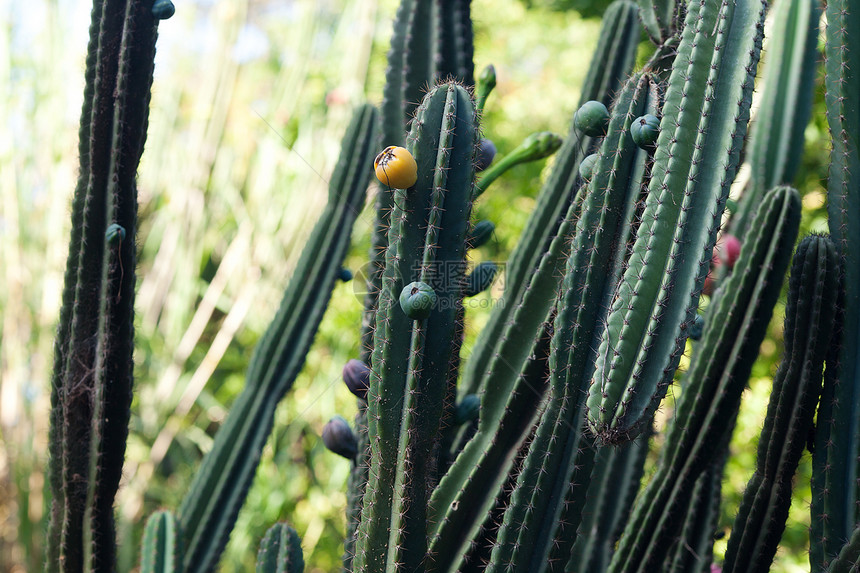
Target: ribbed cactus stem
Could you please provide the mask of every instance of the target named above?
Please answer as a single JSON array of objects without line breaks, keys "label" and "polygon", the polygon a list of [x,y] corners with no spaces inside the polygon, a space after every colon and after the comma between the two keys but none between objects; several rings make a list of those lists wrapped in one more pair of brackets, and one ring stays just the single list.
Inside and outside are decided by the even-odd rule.
[{"label": "ribbed cactus stem", "polygon": [[263,447],[271,430],[278,402],[291,387],[303,364],[336,282],[350,239],[350,231],[363,203],[376,149],[377,113],[371,105],[364,105],[357,110],[344,138],[340,157],[331,178],[328,202],[308,240],[275,317],[255,349],[246,378],[246,384],[216,435],[212,449],[206,454],[178,511],[178,517],[183,530],[185,551],[183,566],[184,571],[208,571],[215,567],[253,479]]},{"label": "ribbed cactus stem", "polygon": [[642,186],[640,165],[648,153],[635,145],[629,133],[632,120],[657,108],[656,90],[651,90],[650,77],[637,75],[629,80],[617,97],[610,123],[576,228],[559,297],[550,354],[550,392],[548,403],[531,443],[508,508],[487,571],[541,571],[547,561],[567,490],[575,468],[581,433],[586,373],[592,369],[595,353],[587,350],[604,319],[605,305],[596,303],[605,299],[614,286],[612,271],[614,254],[625,249],[618,242],[632,222],[621,217],[628,202],[635,202]]},{"label": "ribbed cactus stem", "polygon": [[620,442],[635,436],[648,423],[671,383],[687,337],[687,328],[692,323],[728,192],[737,169],[740,150],[746,130],[757,63],[761,45],[766,2],[762,0],[740,0],[728,2],[699,1],[688,3],[686,23],[668,86],[646,206],[625,274],[617,289],[601,340],[596,367],[588,397],[588,424],[605,442]]},{"label": "ribbed cactus stem", "polygon": [[678,20],[677,15],[679,6],[677,0],[638,0],[641,21],[649,37],[653,43],[659,46],[663,44],[676,33],[681,24]]},{"label": "ribbed cactus stem", "polygon": [[849,540],[842,547],[838,554],[830,563],[828,568],[826,569],[827,573],[854,573],[860,569],[860,525],[854,529],[854,530]]},{"label": "ribbed cactus stem", "polygon": [[826,236],[809,236],[801,242],[795,255],[790,278],[784,333],[784,354],[773,382],[773,387],[758,448],[755,473],[748,484],[729,541],[723,570],[727,573],[765,573],[769,570],[784,528],[791,502],[792,480],[806,444],[820,396],[824,361],[829,348],[836,308],[836,297],[838,292],[839,264],[835,246]]},{"label": "ribbed cactus stem", "polygon": [[261,541],[258,551],[255,572],[260,573],[301,573],[304,569],[304,560],[301,545],[301,541],[296,531],[285,523],[277,523],[268,530]]},{"label": "ribbed cactus stem", "polygon": [[[564,271],[564,259],[559,257],[571,228],[563,230],[561,225],[572,220],[571,209],[582,183],[578,170],[580,163],[595,144],[591,138],[581,136],[572,130],[555,157],[552,171],[537,200],[537,204],[515,249],[506,265],[504,303],[495,305],[487,325],[481,331],[462,374],[461,393],[477,393],[486,380],[503,372],[506,379],[517,376],[531,347],[518,337],[512,340],[504,334],[510,326],[531,341],[548,313]],[[608,103],[631,71],[640,35],[636,5],[629,0],[616,0],[605,13],[600,37],[581,94],[580,103],[598,99]],[[527,305],[522,301],[531,291],[542,291]],[[514,313],[524,305],[531,309],[515,318]],[[498,363],[500,355],[505,357],[505,364]]]},{"label": "ribbed cactus stem", "polygon": [[[466,89],[452,82],[432,89],[417,111],[407,144],[418,165],[418,180],[412,188],[395,190],[384,273],[376,319],[371,381],[368,397],[368,422],[371,451],[369,479],[366,489],[353,564],[354,571],[379,571],[401,567],[413,571],[427,560],[427,485],[437,479],[431,453],[439,444],[441,419],[448,390],[445,382],[454,362],[464,276],[465,244],[468,229],[474,173],[473,165],[477,136],[474,106]],[[423,316],[408,317],[399,297],[406,285],[418,280],[435,292],[436,302]]]},{"label": "ribbed cactus stem", "polygon": [[817,71],[819,24],[821,16],[821,9],[819,0],[785,0],[776,3],[771,11],[774,27],[768,32],[767,59],[760,83],[760,102],[752,125],[746,160],[750,167],[751,178],[743,193],[738,209],[732,209],[731,233],[742,240],[749,224],[765,192],[777,185],[791,184],[800,165],[805,141],[804,133],[812,112],[813,90]]},{"label": "ribbed cactus stem", "polygon": [[824,569],[851,534],[858,519],[858,483],[860,456],[860,324],[860,298],[857,293],[860,280],[860,195],[860,111],[860,37],[860,8],[853,0],[829,0],[826,5],[825,56],[825,100],[832,145],[828,185],[828,220],[831,236],[837,247],[841,260],[844,298],[841,302],[841,328],[835,339],[834,354],[828,361],[821,406],[817,421],[813,476],[813,496],[811,512],[810,559],[813,570]]},{"label": "ribbed cactus stem", "polygon": [[161,510],[150,516],[145,527],[141,553],[141,573],[179,573],[182,559],[181,540],[181,532],[175,516],[171,511]]},{"label": "ribbed cactus stem", "polygon": [[[114,498],[122,474],[132,393],[137,203],[136,175],[146,136],[158,20],[150,13],[151,1],[93,2],[79,139],[79,176],[72,204],[72,225],[52,377],[49,481],[53,495],[47,546],[46,571],[115,570]],[[114,223],[126,231],[124,241],[105,234]]]},{"label": "ribbed cactus stem", "polygon": [[740,403],[740,399],[779,294],[799,225],[801,205],[797,191],[783,186],[772,191],[765,198],[753,224],[754,232],[744,245],[734,271],[725,284],[723,293],[710,310],[702,339],[698,342],[666,440],[657,471],[637,501],[609,569],[611,573],[660,571],[685,518],[696,480],[720,454],[719,444]]}]

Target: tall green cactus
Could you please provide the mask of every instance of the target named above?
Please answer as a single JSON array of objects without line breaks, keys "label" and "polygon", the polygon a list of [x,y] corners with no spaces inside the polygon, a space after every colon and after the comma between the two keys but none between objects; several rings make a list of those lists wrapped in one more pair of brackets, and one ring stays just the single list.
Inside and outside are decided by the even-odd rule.
[{"label": "tall green cactus", "polygon": [[300,540],[295,530],[285,523],[277,523],[268,530],[262,540],[257,554],[256,573],[301,573],[304,569],[304,561],[302,553]]},{"label": "tall green cactus", "polygon": [[[371,437],[370,473],[365,493],[353,564],[354,571],[378,571],[395,566],[413,570],[427,559],[427,484],[435,481],[431,452],[439,438],[440,420],[448,390],[446,384],[456,342],[455,333],[462,296],[465,249],[474,180],[473,164],[477,139],[474,104],[465,88],[451,82],[432,89],[419,108],[408,139],[408,147],[418,165],[418,180],[411,188],[389,191],[394,194],[385,270],[376,314],[371,382],[368,394],[368,432]],[[437,300],[428,317],[417,321],[406,315],[400,301],[403,288],[417,279],[435,288]]]},{"label": "tall green cactus", "polygon": [[79,138],[79,176],[72,203],[72,228],[55,352],[51,399],[50,460],[49,478],[52,496],[46,571],[115,570],[114,499],[122,473],[132,395],[137,203],[136,172],[145,143],[158,21],[148,0],[108,1],[98,0],[93,3]]},{"label": "tall green cactus", "polygon": [[182,558],[181,531],[174,514],[166,510],[162,510],[150,515],[145,528],[141,551],[141,573],[175,573],[180,571]]},{"label": "tall green cactus", "polygon": [[784,187],[771,191],[765,198],[752,227],[754,231],[744,246],[733,273],[724,286],[724,293],[709,312],[708,322],[688,372],[656,473],[638,499],[609,569],[612,573],[661,570],[675,537],[683,523],[696,479],[719,454],[718,445],[726,430],[726,422],[732,418],[739,405],[741,396],[781,288],[800,221],[800,201],[796,190]]},{"label": "tall green cactus", "polygon": [[264,445],[272,428],[275,408],[299,373],[327,305],[349,243],[349,233],[362,205],[370,174],[370,166],[377,149],[377,111],[371,106],[365,105],[357,110],[344,138],[341,154],[329,187],[329,202],[310,236],[275,317],[255,349],[248,372],[246,385],[228,414],[178,510],[185,551],[183,565],[184,571],[209,571],[216,565],[251,483]]},{"label": "tall green cactus", "polygon": [[672,381],[698,301],[728,191],[735,174],[747,124],[755,74],[762,38],[766,3],[761,0],[739,0],[735,2],[690,2],[687,6],[687,18],[669,82],[646,206],[626,272],[616,291],[600,344],[596,368],[588,394],[588,422],[593,431],[608,443],[624,441],[636,435],[650,420]]},{"label": "tall green cactus", "polygon": [[823,365],[829,347],[836,306],[839,268],[835,245],[825,236],[809,236],[801,242],[795,255],[789,282],[789,290],[784,332],[785,351],[773,383],[773,388],[759,444],[755,473],[747,486],[730,538],[723,570],[727,572],[768,572],[784,528],[791,500],[792,479],[801,457],[820,397]]},{"label": "tall green cactus", "polygon": [[812,526],[810,545],[810,559],[813,569],[824,568],[852,533],[858,520],[858,465],[860,458],[860,311],[860,298],[857,293],[860,275],[860,196],[857,192],[860,182],[860,76],[860,37],[856,32],[860,23],[860,11],[854,1],[831,0],[826,5],[825,56],[825,99],[832,142],[828,187],[828,211],[830,232],[839,252],[842,268],[841,328],[837,336],[834,354],[828,361],[828,366],[817,425],[813,475]]}]

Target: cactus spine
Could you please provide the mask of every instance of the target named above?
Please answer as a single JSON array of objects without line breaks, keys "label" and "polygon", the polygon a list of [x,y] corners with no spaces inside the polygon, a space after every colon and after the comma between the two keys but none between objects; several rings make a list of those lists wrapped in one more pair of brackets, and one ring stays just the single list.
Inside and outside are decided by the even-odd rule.
[{"label": "cactus spine", "polygon": [[759,443],[755,473],[747,486],[729,541],[724,568],[725,572],[768,572],[784,528],[791,501],[791,482],[803,452],[821,392],[822,371],[825,357],[829,349],[833,321],[835,316],[839,268],[835,246],[825,236],[809,236],[801,242],[795,255],[790,278],[784,333],[784,355],[774,380],[772,393]]},{"label": "cactus spine", "polygon": [[650,419],[671,382],[687,336],[686,331],[693,319],[725,202],[736,169],[748,119],[754,78],[761,44],[766,3],[761,0],[741,0],[730,2],[689,2],[687,18],[669,82],[646,206],[626,272],[616,292],[601,340],[597,362],[588,397],[588,424],[607,443],[624,441],[636,435]]}]

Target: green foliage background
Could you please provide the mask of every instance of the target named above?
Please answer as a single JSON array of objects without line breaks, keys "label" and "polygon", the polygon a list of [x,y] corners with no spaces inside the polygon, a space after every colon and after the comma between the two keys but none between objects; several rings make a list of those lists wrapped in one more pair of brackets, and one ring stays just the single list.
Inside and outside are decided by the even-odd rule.
[{"label": "green foliage background", "polygon": [[[135,400],[124,480],[117,503],[122,571],[135,569],[144,518],[158,507],[176,508],[215,431],[241,387],[251,350],[273,315],[308,233],[326,198],[327,183],[351,109],[364,99],[379,103],[395,0],[205,0],[180,1],[174,18],[162,24],[147,145],[139,175],[141,209]],[[89,4],[83,0],[34,0],[26,7],[0,2],[0,313],[0,571],[35,571],[41,568],[50,360],[69,230],[68,213],[76,166],[76,141]],[[275,520],[289,519],[302,536],[308,571],[324,572],[338,569],[344,527],[345,485],[350,463],[324,450],[319,436],[326,421],[337,412],[351,419],[356,403],[339,379],[342,365],[357,354],[361,304],[353,283],[339,284],[296,387],[278,409],[275,429],[223,560],[222,571],[249,571],[258,539]],[[488,103],[482,130],[504,154],[530,132],[550,130],[565,136],[597,36],[600,20],[581,16],[598,15],[607,2],[522,2],[518,0],[474,0],[476,70],[493,62],[500,80]],[[726,501],[722,524],[727,530],[753,466],[755,446],[781,344],[781,314],[777,313],[754,372],[736,433],[724,489]],[[504,262],[524,226],[547,166],[543,163],[521,166],[495,184],[476,206],[476,217],[496,222],[495,238],[474,257]],[[820,88],[814,118],[806,133],[807,153],[797,183],[804,196],[804,230],[827,230],[823,209],[828,139]],[[809,455],[802,462],[790,522],[774,571],[806,571]],[[476,298],[468,310],[466,354],[503,284],[503,276],[489,293]],[[357,273],[366,260],[372,214],[367,208],[357,222],[347,266]]]}]

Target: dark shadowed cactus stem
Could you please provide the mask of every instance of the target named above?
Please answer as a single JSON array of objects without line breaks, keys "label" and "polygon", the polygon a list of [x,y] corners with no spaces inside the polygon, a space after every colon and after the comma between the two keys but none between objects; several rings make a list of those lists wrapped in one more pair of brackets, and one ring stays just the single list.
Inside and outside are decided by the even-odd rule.
[{"label": "dark shadowed cactus stem", "polygon": [[595,355],[589,348],[605,317],[605,299],[614,287],[613,259],[616,253],[624,251],[624,231],[633,223],[623,215],[632,216],[633,210],[625,207],[636,200],[643,185],[641,178],[647,153],[635,144],[629,134],[632,121],[644,113],[656,111],[659,102],[656,87],[651,85],[649,76],[634,75],[626,84],[617,97],[605,139],[600,149],[594,177],[589,186],[573,238],[559,297],[550,354],[550,391],[547,404],[530,445],[502,524],[487,572],[511,571],[540,572],[546,567],[568,488],[575,470],[583,422],[586,373],[591,371]]},{"label": "dark shadowed cactus stem", "polygon": [[151,515],[146,524],[141,551],[141,573],[179,573],[182,559],[181,540],[181,532],[175,516],[171,511],[161,510]]},{"label": "dark shadowed cactus stem", "polygon": [[741,240],[765,192],[777,185],[791,184],[800,165],[805,140],[804,133],[812,112],[813,90],[817,71],[819,24],[821,16],[821,9],[819,0],[781,0],[773,6],[771,13],[774,23],[768,34],[767,57],[758,90],[761,100],[752,125],[746,160],[751,166],[750,179],[731,222],[731,233]]},{"label": "dark shadowed cactus stem", "polygon": [[[518,337],[523,336],[531,340],[547,315],[564,272],[564,258],[561,254],[567,237],[560,229],[572,204],[581,184],[578,168],[583,158],[592,151],[593,140],[572,130],[555,156],[552,172],[537,198],[537,204],[526,225],[526,229],[506,265],[503,304],[495,305],[488,323],[481,331],[462,374],[461,393],[476,393],[492,371],[504,368],[507,380],[516,376],[530,351],[530,344],[523,344]],[[600,37],[581,93],[580,104],[590,100],[598,100],[608,104],[632,70],[640,34],[636,5],[628,0],[618,0],[610,5],[604,16]],[[529,305],[531,310],[516,319],[513,314],[531,290],[535,301]],[[510,322],[517,335],[513,340],[503,335]],[[506,364],[491,364],[500,355],[506,356]],[[501,348],[507,339],[512,348]]]},{"label": "dark shadowed cactus stem", "polygon": [[829,348],[835,313],[838,289],[839,265],[835,247],[827,236],[809,236],[801,242],[795,255],[790,278],[784,332],[784,354],[773,382],[773,388],[759,442],[755,472],[748,484],[729,539],[723,570],[727,573],[765,573],[769,570],[785,527],[791,501],[792,480],[806,444],[820,396],[824,361]]},{"label": "dark shadowed cactus stem", "polygon": [[[116,568],[113,505],[123,465],[132,396],[134,279],[137,205],[136,173],[146,136],[158,20],[151,14],[152,1],[137,1],[97,1],[93,3],[79,138],[79,176],[72,203],[72,227],[56,345],[52,380],[49,478],[52,498],[46,565],[46,571],[112,571]],[[123,228],[123,233],[107,233],[112,224]]]},{"label": "dark shadowed cactus stem", "polygon": [[277,523],[267,531],[259,546],[256,564],[256,573],[301,573],[304,569],[304,561],[301,546],[301,541],[296,531],[285,523]]},{"label": "dark shadowed cactus stem", "polygon": [[[427,567],[428,486],[437,480],[432,453],[441,440],[440,423],[448,390],[446,382],[456,357],[464,275],[466,243],[474,178],[473,162],[477,143],[477,127],[474,105],[467,90],[457,83],[447,83],[430,90],[418,110],[406,145],[418,164],[418,180],[411,189],[395,189],[385,266],[377,310],[367,415],[370,440],[370,469],[355,546],[353,571],[420,571]],[[399,300],[405,285],[417,281],[428,284],[437,297],[427,316],[416,320],[406,315]]]},{"label": "dark shadowed cactus stem", "polygon": [[349,243],[352,226],[362,207],[374,157],[379,151],[376,147],[377,113],[371,105],[364,105],[356,111],[342,143],[341,154],[331,178],[328,202],[308,240],[275,317],[255,349],[246,378],[246,385],[232,406],[226,420],[217,432],[212,449],[206,454],[178,511],[178,517],[183,531],[185,552],[183,566],[184,571],[210,571],[215,567],[253,479],[262,449],[272,428],[274,412],[279,401],[291,387],[303,364],[336,282]]},{"label": "dark shadowed cactus stem", "polygon": [[702,1],[689,2],[686,21],[669,82],[645,210],[624,277],[618,286],[600,343],[597,365],[588,394],[588,424],[604,442],[620,442],[634,437],[649,421],[672,381],[699,298],[726,199],[737,168],[741,145],[745,136],[757,63],[762,39],[766,2],[762,0]]},{"label": "dark shadowed cactus stem", "polygon": [[610,573],[647,573],[664,570],[665,562],[685,520],[697,478],[722,454],[719,446],[739,406],[740,399],[781,289],[800,221],[801,204],[797,192],[787,187],[780,187],[767,194],[751,227],[753,231],[744,245],[733,272],[724,285],[724,292],[709,311],[707,324],[682,385],[682,392],[676,406],[675,417],[669,429],[656,473],[636,501],[633,512],[610,564]]},{"label": "dark shadowed cactus stem", "polygon": [[850,538],[841,549],[835,559],[831,561],[829,567],[826,569],[827,573],[856,573],[860,568],[860,526],[854,529]]},{"label": "dark shadowed cactus stem", "polygon": [[860,35],[860,6],[852,0],[830,0],[826,5],[825,57],[825,100],[832,142],[832,147],[828,186],[828,209],[830,232],[841,257],[843,298],[842,302],[841,332],[837,335],[834,356],[829,358],[816,432],[815,454],[813,458],[813,491],[810,545],[810,558],[813,570],[824,568],[848,539],[858,521],[858,465],[860,458],[860,325],[860,185]]}]

